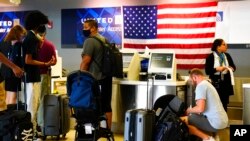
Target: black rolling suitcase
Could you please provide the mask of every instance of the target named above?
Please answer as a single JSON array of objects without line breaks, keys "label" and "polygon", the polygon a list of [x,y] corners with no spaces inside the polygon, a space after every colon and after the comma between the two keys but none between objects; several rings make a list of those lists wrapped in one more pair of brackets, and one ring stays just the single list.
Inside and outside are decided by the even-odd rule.
[{"label": "black rolling suitcase", "polygon": [[[134,109],[126,111],[125,116],[125,122],[124,137],[124,141],[152,141],[153,139],[153,131],[155,124],[155,113],[154,111],[149,109],[148,106],[148,96],[149,98],[148,89],[147,91],[147,108],[145,109]],[[154,80],[152,78],[152,89],[154,86],[153,82]],[[147,82],[147,90],[148,88],[149,79]],[[153,88],[152,91],[153,93]]]},{"label": "black rolling suitcase", "polygon": [[27,112],[26,95],[26,74],[24,74],[24,102],[19,101],[19,91],[17,88],[17,104],[15,104],[9,105],[7,110],[5,111],[1,111],[0,114],[0,140],[3,141],[24,141],[33,140],[33,125],[31,121],[31,116],[30,112]]},{"label": "black rolling suitcase", "polygon": [[65,94],[50,94],[44,96],[44,138],[45,140],[47,136],[57,136],[57,139],[59,139],[61,134],[65,139],[66,134],[69,132],[70,126],[70,110],[68,106],[69,100],[68,96]]}]

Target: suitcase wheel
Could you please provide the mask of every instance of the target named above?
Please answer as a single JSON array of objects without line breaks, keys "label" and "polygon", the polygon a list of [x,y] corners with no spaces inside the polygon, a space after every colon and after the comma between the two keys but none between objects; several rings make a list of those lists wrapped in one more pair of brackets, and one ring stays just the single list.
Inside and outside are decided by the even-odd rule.
[{"label": "suitcase wheel", "polygon": [[43,138],[43,140],[46,140],[47,136],[44,135]]}]

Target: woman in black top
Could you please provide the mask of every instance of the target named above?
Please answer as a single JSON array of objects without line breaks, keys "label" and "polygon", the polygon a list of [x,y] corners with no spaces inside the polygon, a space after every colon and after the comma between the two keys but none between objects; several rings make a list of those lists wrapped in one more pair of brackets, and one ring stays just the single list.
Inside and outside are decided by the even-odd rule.
[{"label": "woman in black top", "polygon": [[236,67],[230,54],[226,52],[227,50],[227,46],[224,40],[222,39],[215,39],[213,43],[212,49],[212,53],[206,58],[205,69],[206,74],[209,75],[210,80],[211,78],[212,83],[215,87],[218,92],[219,95],[225,111],[227,111],[227,105],[229,102],[229,97],[230,95],[234,95],[233,87],[229,70],[231,69],[233,73],[236,69]]}]

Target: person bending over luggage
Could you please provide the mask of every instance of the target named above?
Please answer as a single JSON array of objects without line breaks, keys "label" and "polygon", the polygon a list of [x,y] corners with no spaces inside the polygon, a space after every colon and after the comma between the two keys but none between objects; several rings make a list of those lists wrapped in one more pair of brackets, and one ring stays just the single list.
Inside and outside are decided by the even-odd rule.
[{"label": "person bending over luggage", "polygon": [[[3,42],[1,43],[0,47],[2,51],[3,54],[11,61],[16,65],[21,68],[23,68],[23,64],[21,56],[22,39],[26,36],[26,32],[25,28],[20,25],[16,25],[12,27],[9,32],[5,37]],[[6,103],[9,109],[10,108],[16,108],[15,103],[16,105],[17,98],[16,100],[17,95],[17,91],[21,91],[21,78],[15,76],[14,72],[12,72],[11,67],[10,69],[7,65],[3,64],[2,66],[1,64],[1,73],[4,78],[5,82],[6,99]]]},{"label": "person bending over luggage", "polygon": [[88,71],[93,74],[95,78],[99,81],[101,85],[102,109],[106,114],[109,129],[110,127],[111,129],[112,117],[111,101],[112,89],[112,76],[103,76],[101,71],[101,67],[97,65],[102,64],[102,55],[103,57],[102,47],[101,43],[96,39],[88,37],[96,37],[103,41],[105,41],[105,37],[101,36],[98,32],[98,25],[97,21],[93,20],[87,20],[84,22],[83,29],[83,34],[86,38],[83,45],[82,60],[80,66],[80,70],[83,70]]},{"label": "person bending over luggage", "polygon": [[189,133],[197,136],[203,139],[203,141],[215,141],[215,139],[211,136],[209,136],[209,133],[213,133],[218,131],[218,129],[222,129],[227,127],[228,123],[228,117],[226,112],[224,109],[217,92],[213,85],[207,80],[204,78],[204,74],[203,73],[200,69],[195,68],[190,71],[190,78],[196,86],[195,93],[196,93],[195,97],[196,105],[192,107],[189,107],[186,111],[187,116],[181,117],[182,120],[185,121],[189,128]]}]

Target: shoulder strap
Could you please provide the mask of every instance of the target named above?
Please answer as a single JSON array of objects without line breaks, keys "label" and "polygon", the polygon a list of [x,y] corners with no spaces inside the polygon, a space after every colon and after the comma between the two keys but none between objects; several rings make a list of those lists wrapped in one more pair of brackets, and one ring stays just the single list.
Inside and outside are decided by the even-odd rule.
[{"label": "shoulder strap", "polygon": [[93,38],[100,42],[103,47],[105,42],[106,44],[107,43],[107,39],[105,37],[105,41],[104,43],[101,39],[95,36],[90,37],[88,38]]},{"label": "shoulder strap", "polygon": [[[91,38],[95,39],[99,42],[100,42],[102,47],[106,47],[103,45],[105,43],[99,38],[95,36],[91,36],[93,37],[88,37]],[[99,68],[100,69],[101,69],[101,65],[93,58],[93,60],[97,65]],[[103,48],[102,54],[104,54],[104,50]],[[106,38],[105,39],[106,41]]]}]

